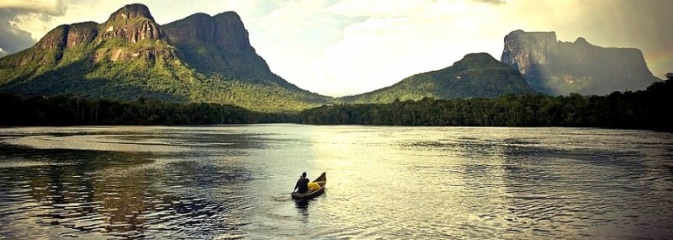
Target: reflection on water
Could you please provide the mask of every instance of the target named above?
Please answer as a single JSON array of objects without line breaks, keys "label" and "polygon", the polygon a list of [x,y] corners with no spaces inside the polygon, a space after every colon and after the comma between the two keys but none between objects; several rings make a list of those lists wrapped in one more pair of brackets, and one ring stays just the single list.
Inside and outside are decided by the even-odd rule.
[{"label": "reflection on water", "polygon": [[[215,145],[219,141],[202,135],[187,139],[168,139],[170,143],[157,148],[156,139],[140,139],[141,133],[102,133],[98,135],[80,132],[71,134],[29,134],[22,136],[5,137],[5,142],[0,148],[2,159],[0,165],[0,236],[21,239],[40,236],[73,237],[82,236],[90,238],[97,236],[129,238],[149,237],[192,238],[210,238],[216,236],[244,236],[245,232],[240,229],[247,223],[238,217],[249,206],[241,195],[235,194],[250,177],[251,173],[234,162],[241,154],[222,144],[229,159],[218,159],[216,154],[207,154],[182,150],[187,143],[194,149]],[[137,143],[129,142],[132,138],[138,138]],[[160,134],[157,138],[169,138]],[[208,192],[200,193],[201,188]]]},{"label": "reflection on water", "polygon": [[[177,239],[294,238],[401,238],[406,239],[435,238],[671,238],[673,230],[673,139],[671,134],[642,131],[542,128],[419,128],[340,126],[326,127],[295,125],[251,125],[246,126],[179,127],[16,128],[0,129],[0,238],[20,239],[41,238],[164,238]],[[292,200],[289,194],[298,175],[305,170],[312,179],[325,170],[330,176],[325,194],[311,200]]]}]

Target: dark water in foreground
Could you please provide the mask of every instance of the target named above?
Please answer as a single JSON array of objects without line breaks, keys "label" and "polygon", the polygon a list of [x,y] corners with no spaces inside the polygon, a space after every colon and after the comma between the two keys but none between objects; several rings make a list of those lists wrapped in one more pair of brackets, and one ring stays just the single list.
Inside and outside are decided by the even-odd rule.
[{"label": "dark water in foreground", "polygon": [[[543,238],[602,239],[673,238],[673,134],[642,131],[559,128],[471,128],[437,127],[418,128],[390,127],[275,125],[247,125],[241,126],[185,127],[116,127],[20,128],[0,129],[0,238],[17,239],[67,238],[102,239],[116,238],[225,239],[240,238],[261,239],[296,238],[325,239],[345,238],[422,239],[428,238],[515,239]],[[312,179],[325,170],[328,179],[326,194],[306,203],[294,202],[288,195],[301,171],[306,171]]]}]

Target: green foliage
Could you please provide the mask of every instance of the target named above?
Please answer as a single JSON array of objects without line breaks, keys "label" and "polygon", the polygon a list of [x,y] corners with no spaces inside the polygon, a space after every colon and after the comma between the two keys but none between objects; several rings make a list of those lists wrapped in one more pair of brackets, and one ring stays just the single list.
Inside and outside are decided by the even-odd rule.
[{"label": "green foliage", "polygon": [[58,126],[69,125],[189,125],[257,123],[267,121],[277,116],[259,114],[236,106],[204,103],[170,103],[143,98],[130,102],[125,102],[102,99],[91,100],[72,96],[40,97],[21,97],[4,94],[0,94],[0,105],[7,115],[0,120],[0,126],[11,126],[54,125]]},{"label": "green foliage", "polygon": [[[426,126],[469,126],[566,127],[588,127],[634,129],[646,129],[673,132],[673,117],[669,115],[673,108],[669,103],[673,100],[673,75],[668,80],[653,84],[644,91],[632,92],[615,92],[606,96],[584,96],[577,94],[554,97],[540,94],[506,95],[491,99],[483,98],[441,100],[426,98],[416,101],[395,101],[383,104],[341,104],[317,107],[297,113],[272,113],[254,112],[238,106],[209,103],[172,103],[143,97],[133,101],[119,101],[101,98],[93,99],[70,95],[50,97],[22,97],[0,93],[0,107],[5,113],[5,117],[0,118],[0,126],[67,125],[189,125],[245,123],[271,123],[336,124]],[[242,88],[265,89],[233,81],[228,85],[220,85],[231,90]],[[236,98],[234,90],[229,98]]]},{"label": "green foliage", "polygon": [[477,126],[560,127],[587,127],[637,129],[647,129],[663,131],[673,131],[673,117],[669,116],[673,109],[669,103],[673,101],[673,74],[668,80],[651,85],[646,91],[630,92],[615,92],[607,96],[584,96],[577,94],[555,97],[539,94],[506,95],[492,99],[481,98],[440,100],[428,98],[417,100],[398,101],[382,104],[363,104],[323,106],[301,112],[298,116],[300,123],[309,124],[338,124],[428,126]]},{"label": "green foliage", "polygon": [[533,92],[518,71],[512,69],[485,53],[469,54],[452,66],[440,70],[413,75],[392,86],[361,95],[341,98],[342,102],[355,103],[390,103],[396,100],[405,101],[416,101],[426,98],[446,99],[463,98],[492,98],[507,94],[521,94]]},{"label": "green foliage", "polygon": [[[102,98],[120,101],[127,101],[141,97],[171,102],[183,102],[229,104],[244,107],[255,111],[270,112],[296,112],[326,103],[330,98],[317,95],[294,87],[288,88],[281,83],[285,81],[274,75],[270,77],[280,79],[275,81],[261,79],[255,80],[228,78],[218,75],[204,75],[189,67],[176,57],[174,48],[162,40],[143,40],[127,46],[127,42],[119,38],[113,38],[102,42],[98,45],[87,45],[65,49],[60,62],[40,65],[34,62],[18,68],[10,64],[37,53],[41,56],[51,56],[55,53],[47,51],[39,51],[32,49],[26,53],[17,55],[14,59],[2,59],[0,67],[0,76],[10,81],[0,87],[0,91],[9,92],[26,96],[55,96],[69,94],[74,96],[93,99]],[[119,59],[112,61],[106,51],[115,51],[124,54],[137,54],[130,59]],[[88,58],[97,51],[102,51],[106,57],[95,63]]]}]

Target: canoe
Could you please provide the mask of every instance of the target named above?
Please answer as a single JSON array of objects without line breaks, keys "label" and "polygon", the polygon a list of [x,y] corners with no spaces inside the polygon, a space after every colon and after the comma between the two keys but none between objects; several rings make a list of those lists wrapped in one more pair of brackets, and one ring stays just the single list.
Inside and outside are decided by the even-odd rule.
[{"label": "canoe", "polygon": [[326,172],[324,172],[317,178],[313,181],[313,182],[317,183],[320,187],[318,189],[304,193],[299,193],[295,192],[291,193],[292,198],[297,199],[310,199],[317,196],[321,195],[325,191],[326,179]]}]

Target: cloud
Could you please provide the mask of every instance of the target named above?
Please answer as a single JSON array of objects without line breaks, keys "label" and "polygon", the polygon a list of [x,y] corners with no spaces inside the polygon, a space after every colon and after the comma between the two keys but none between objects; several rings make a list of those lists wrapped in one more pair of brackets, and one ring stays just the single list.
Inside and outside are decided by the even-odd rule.
[{"label": "cloud", "polygon": [[473,1],[485,3],[492,4],[503,4],[507,2],[504,0],[473,0]]},{"label": "cloud", "polygon": [[26,22],[39,23],[49,21],[52,16],[63,16],[65,13],[65,6],[61,0],[52,1],[48,0],[4,0],[0,2],[0,50],[0,57],[17,52],[32,46],[37,41],[31,33],[21,26]]},{"label": "cloud", "polygon": [[[310,68],[304,70],[302,75],[280,73],[290,81],[299,81],[308,83],[299,85],[320,93],[335,96],[351,95],[371,91],[394,84],[411,75],[443,68],[462,58],[465,54],[490,50],[497,52],[502,50],[502,34],[486,26],[478,26],[479,21],[491,21],[495,12],[493,8],[481,3],[470,1],[401,0],[397,1],[353,0],[344,0],[330,6],[327,10],[342,17],[360,18],[339,29],[341,37],[329,39],[331,43],[324,49],[323,53],[310,63]],[[488,37],[473,34],[478,27],[482,33],[492,34]]]},{"label": "cloud", "polygon": [[21,10],[27,12],[36,12],[43,13],[54,16],[60,16],[64,15],[66,8],[62,0],[4,0],[0,2],[0,9],[14,9]]},{"label": "cloud", "polygon": [[250,33],[251,42],[258,52],[269,64],[272,70],[279,75],[302,88],[322,93],[328,88],[327,78],[318,59],[339,39],[343,38],[343,29],[356,22],[363,21],[365,18],[345,16],[330,11],[330,7],[336,2],[332,0],[304,0],[300,1],[282,1],[276,2],[275,9],[256,19],[243,19]]},{"label": "cloud", "polygon": [[23,11],[15,9],[0,9],[0,47],[2,56],[14,53],[32,46],[36,41],[31,37],[31,33],[16,27],[15,21],[14,20],[17,15],[25,13]]},{"label": "cloud", "polygon": [[470,0],[352,0],[326,1],[301,0],[280,2],[273,11],[259,20],[260,31],[251,31],[252,42],[260,55],[265,58],[274,72],[300,87],[322,94],[333,96],[342,96],[367,92],[391,85],[413,74],[444,68],[459,60],[466,54],[474,52],[495,52],[494,57],[499,59],[499,53],[502,49],[502,38],[508,32],[493,27],[479,24],[495,20],[493,16],[497,16],[496,5]]}]

